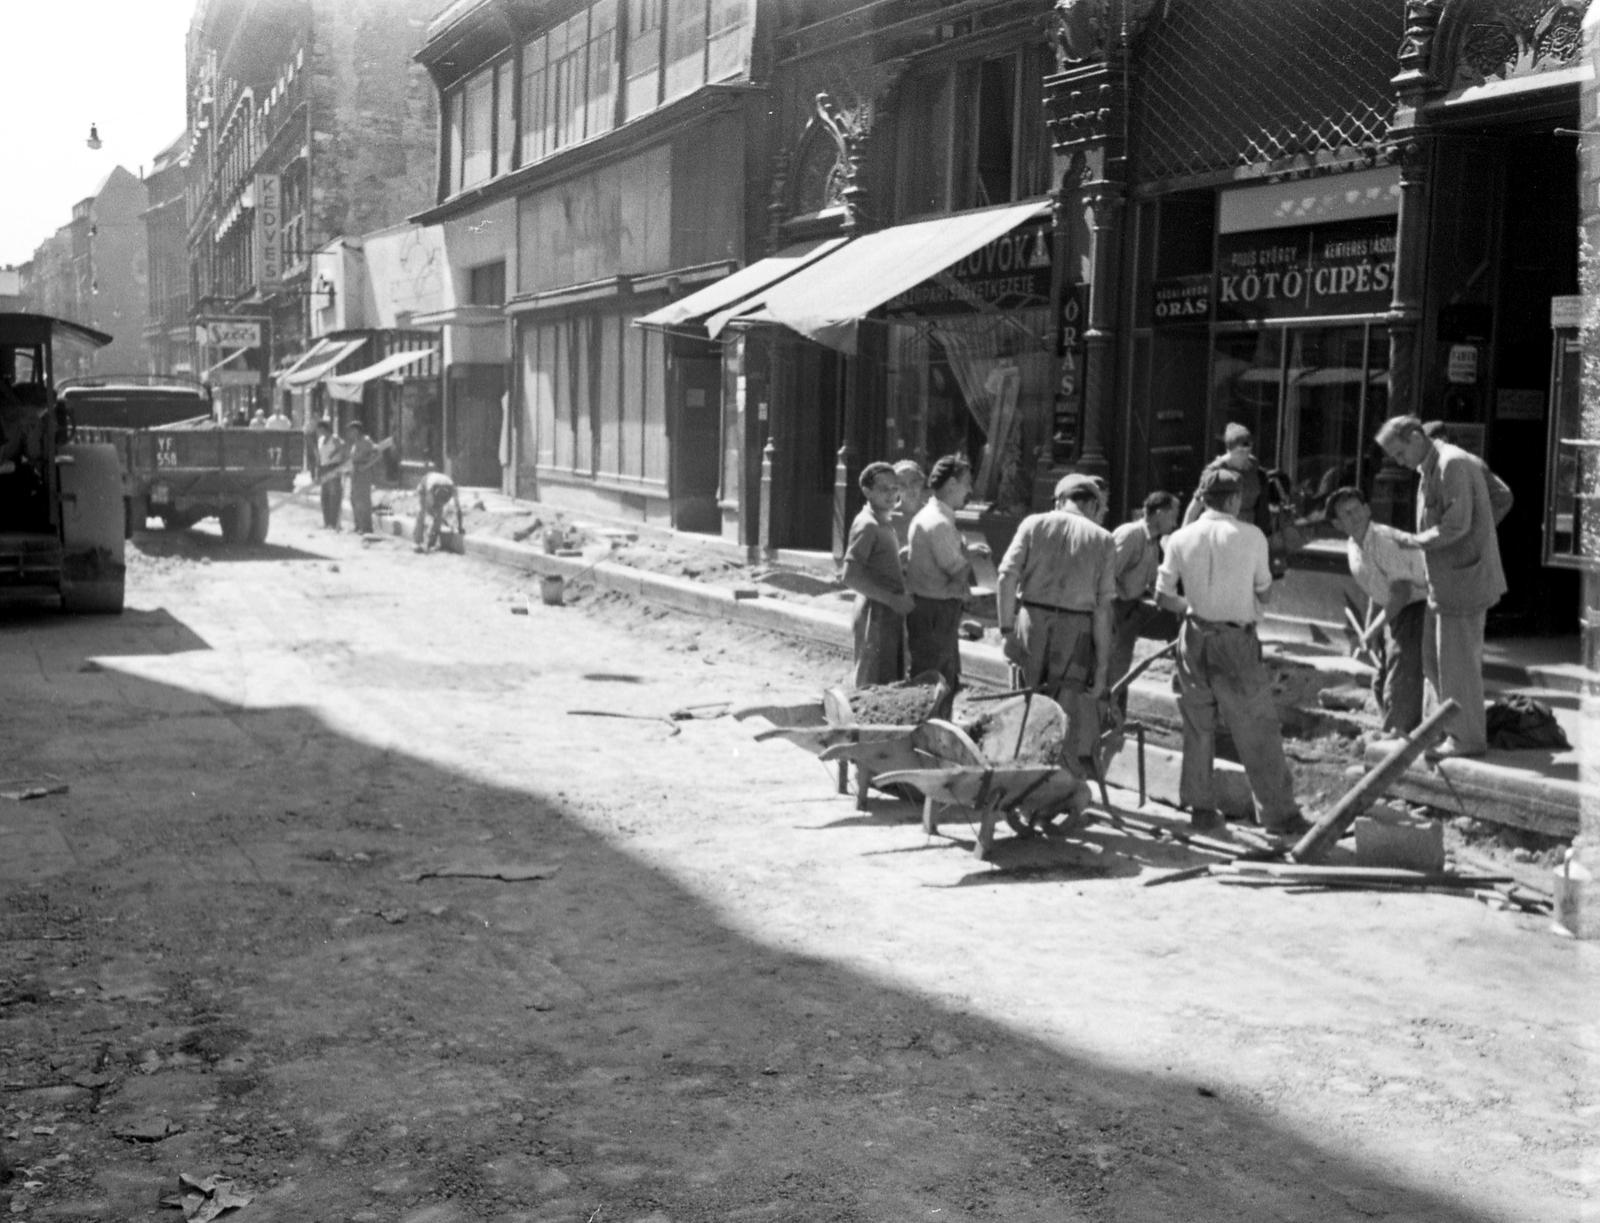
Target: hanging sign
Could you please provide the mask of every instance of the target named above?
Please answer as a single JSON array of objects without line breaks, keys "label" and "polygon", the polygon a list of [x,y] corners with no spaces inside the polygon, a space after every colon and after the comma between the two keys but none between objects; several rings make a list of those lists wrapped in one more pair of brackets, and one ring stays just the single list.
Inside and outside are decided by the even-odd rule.
[{"label": "hanging sign", "polygon": [[996,239],[937,274],[891,299],[884,308],[889,316],[924,316],[979,313],[1050,306],[1052,249],[1050,222],[1043,219],[1023,225]]},{"label": "hanging sign", "polygon": [[282,247],[281,178],[274,174],[261,174],[256,176],[254,193],[256,286],[259,291],[268,292],[281,288],[283,276]]},{"label": "hanging sign", "polygon": [[1395,260],[1395,219],[1388,216],[1313,227],[1284,229],[1220,235],[1217,241],[1217,267],[1214,279],[1213,307],[1217,321],[1240,321],[1382,313],[1389,309],[1393,292]]},{"label": "hanging sign", "polygon": [[1205,324],[1211,320],[1212,279],[1208,273],[1195,276],[1174,277],[1154,281],[1152,287],[1151,323],[1157,327],[1188,324]]},{"label": "hanging sign", "polygon": [[196,326],[195,337],[198,344],[227,349],[258,349],[261,342],[261,323],[252,321],[218,320],[199,320]]}]

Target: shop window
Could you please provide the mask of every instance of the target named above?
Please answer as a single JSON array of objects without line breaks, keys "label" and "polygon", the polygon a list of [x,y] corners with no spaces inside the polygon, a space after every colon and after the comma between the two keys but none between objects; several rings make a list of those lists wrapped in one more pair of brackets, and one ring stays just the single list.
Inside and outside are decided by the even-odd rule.
[{"label": "shop window", "polygon": [[1334,534],[1323,522],[1327,495],[1340,486],[1355,485],[1371,496],[1382,461],[1370,438],[1387,414],[1387,337],[1381,326],[1357,323],[1331,326],[1279,327],[1217,333],[1214,348],[1211,429],[1214,439],[1234,420],[1252,429],[1257,459],[1266,467],[1281,469],[1289,479],[1296,518],[1322,525],[1321,533]]},{"label": "shop window", "polygon": [[899,173],[899,216],[906,217],[997,205],[1042,195],[1048,191],[1050,153],[1042,116],[1043,51],[1032,47],[1011,54],[964,61],[910,77],[902,91],[900,108]]},{"label": "shop window", "polygon": [[1163,278],[1203,274],[1212,271],[1215,221],[1215,195],[1212,191],[1178,193],[1162,198],[1159,203],[1159,225],[1156,255],[1156,276]]},{"label": "shop window", "polygon": [[506,265],[503,259],[471,268],[469,274],[469,305],[500,306],[504,304],[506,295]]}]

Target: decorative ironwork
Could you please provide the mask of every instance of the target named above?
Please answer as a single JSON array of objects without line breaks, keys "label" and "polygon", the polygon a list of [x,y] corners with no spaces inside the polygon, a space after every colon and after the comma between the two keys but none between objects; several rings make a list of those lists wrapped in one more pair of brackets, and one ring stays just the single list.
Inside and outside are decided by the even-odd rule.
[{"label": "decorative ironwork", "polygon": [[1589,0],[1484,0],[1477,4],[1463,4],[1463,22],[1452,82],[1453,87],[1480,85],[1491,79],[1510,79],[1562,67],[1575,61],[1581,48],[1582,24]]},{"label": "decorative ironwork", "polygon": [[1056,0],[1051,17],[1050,36],[1059,72],[1066,72],[1077,66],[1105,60],[1113,43],[1125,35],[1129,42],[1136,40],[1148,22],[1160,16],[1166,5],[1166,0]]},{"label": "decorative ironwork", "polygon": [[1425,78],[1429,72],[1433,44],[1445,0],[1406,0],[1406,29],[1397,56],[1402,72]]},{"label": "decorative ironwork", "polygon": [[845,109],[826,93],[816,95],[814,119],[802,137],[790,195],[793,214],[806,215],[837,207],[844,207],[849,223],[859,219],[862,188],[859,180],[865,143],[872,129],[875,109],[872,100],[861,101],[854,108]]},{"label": "decorative ironwork", "polygon": [[1396,52],[1415,12],[1381,0],[1321,0],[1317,3],[1285,3],[1281,0],[1170,0],[1162,20],[1152,24],[1135,48],[1132,152],[1138,177],[1145,181],[1212,173],[1245,165],[1377,148],[1384,141],[1394,109],[1391,80],[1396,70]]},{"label": "decorative ironwork", "polygon": [[1055,150],[1063,154],[1091,145],[1100,144],[1121,136],[1121,103],[1125,74],[1120,65],[1097,62],[1047,78],[1045,91],[1049,125]]}]

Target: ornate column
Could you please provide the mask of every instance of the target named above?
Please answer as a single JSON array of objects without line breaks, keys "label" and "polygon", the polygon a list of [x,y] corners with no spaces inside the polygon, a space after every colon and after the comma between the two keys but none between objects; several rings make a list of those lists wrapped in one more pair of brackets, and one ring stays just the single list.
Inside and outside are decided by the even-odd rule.
[{"label": "ornate column", "polygon": [[[1107,451],[1116,411],[1117,318],[1122,305],[1121,250],[1127,186],[1127,144],[1130,57],[1133,40],[1159,6],[1157,0],[1057,0],[1052,35],[1059,71],[1045,79],[1046,117],[1058,163],[1068,166],[1058,186],[1057,217],[1084,216],[1087,245],[1077,262],[1088,271],[1083,368],[1080,375],[1082,412],[1075,468],[1091,474],[1110,476],[1111,462]],[[1066,285],[1066,267],[1057,265],[1055,301],[1058,327]]]},{"label": "ornate column", "polygon": [[1387,318],[1390,345],[1389,400],[1391,414],[1420,414],[1422,389],[1421,341],[1428,258],[1431,203],[1430,180],[1435,140],[1421,109],[1429,94],[1439,89],[1432,71],[1433,46],[1445,0],[1407,0],[1405,33],[1398,56],[1401,71],[1392,81],[1397,103],[1396,117],[1390,129],[1401,171],[1394,292]]}]

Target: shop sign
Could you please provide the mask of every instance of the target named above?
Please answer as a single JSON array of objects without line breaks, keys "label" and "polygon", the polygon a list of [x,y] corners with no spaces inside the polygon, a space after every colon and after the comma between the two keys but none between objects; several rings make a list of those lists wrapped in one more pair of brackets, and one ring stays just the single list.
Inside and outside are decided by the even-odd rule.
[{"label": "shop sign", "polygon": [[196,325],[195,338],[198,343],[220,348],[247,349],[258,349],[261,343],[261,326],[259,322],[244,322],[228,320],[202,320]]},{"label": "shop sign", "polygon": [[1380,217],[1319,226],[1219,235],[1213,307],[1217,321],[1243,321],[1381,313],[1389,308],[1394,287],[1395,219]]},{"label": "shop sign", "polygon": [[207,376],[211,384],[218,387],[251,386],[259,384],[262,380],[261,374],[254,371],[225,368],[214,371]]},{"label": "shop sign", "polygon": [[1048,307],[1051,293],[1052,243],[1049,221],[1040,220],[1018,227],[887,302],[884,310],[891,316],[926,316],[979,313]]},{"label": "shop sign", "polygon": [[1475,384],[1478,379],[1478,348],[1471,344],[1453,344],[1449,350],[1446,369],[1447,381],[1452,384],[1467,385]]},{"label": "shop sign", "polygon": [[1210,275],[1202,274],[1197,276],[1174,277],[1155,281],[1152,287],[1152,320],[1155,327],[1188,324],[1203,324],[1210,321],[1212,284]]},{"label": "shop sign", "polygon": [[282,240],[281,177],[274,174],[257,174],[255,181],[254,201],[255,235],[255,278],[257,290],[265,292],[281,288],[283,279]]},{"label": "shop sign", "polygon": [[1564,295],[1551,297],[1550,325],[1552,330],[1565,329],[1579,329],[1582,325],[1582,313],[1583,297],[1575,295]]}]

